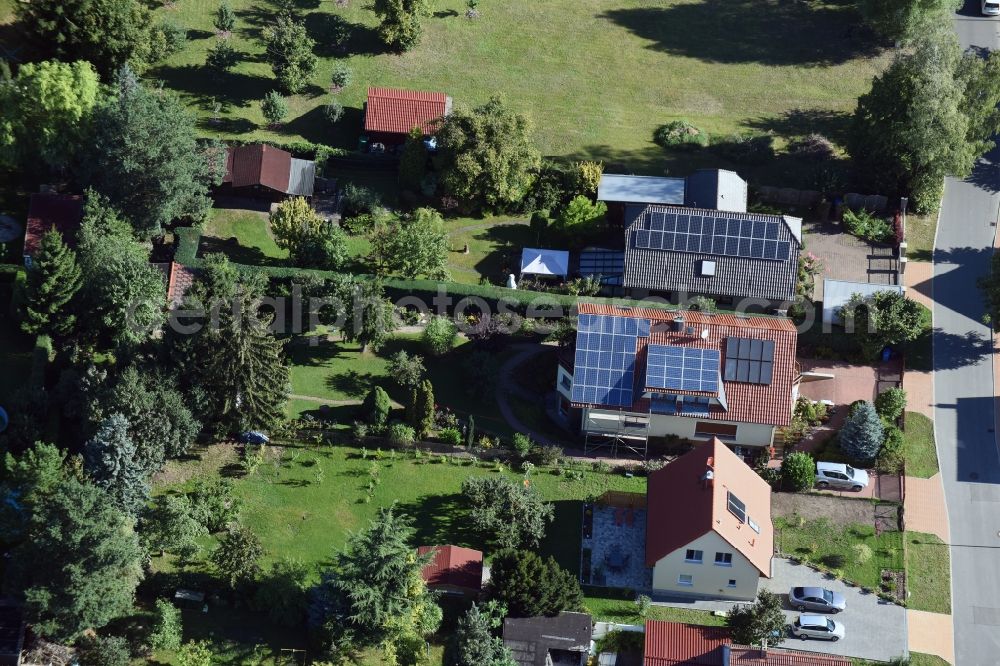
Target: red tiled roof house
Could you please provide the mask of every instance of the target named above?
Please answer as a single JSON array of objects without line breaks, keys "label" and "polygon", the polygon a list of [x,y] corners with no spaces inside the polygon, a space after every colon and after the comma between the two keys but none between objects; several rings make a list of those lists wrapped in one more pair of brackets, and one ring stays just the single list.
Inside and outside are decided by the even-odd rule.
[{"label": "red tiled roof house", "polygon": [[33,193],[30,198],[23,250],[24,263],[26,267],[31,267],[31,258],[40,247],[42,236],[48,231],[53,229],[60,232],[69,245],[75,245],[75,237],[82,220],[84,202],[82,196],[50,193]]},{"label": "red tiled roof house", "polygon": [[418,555],[432,554],[431,561],[422,569],[422,576],[430,589],[449,594],[466,595],[477,595],[481,590],[483,574],[483,553],[477,550],[451,545],[442,546],[422,546],[418,548]]},{"label": "red tiled roof house", "polygon": [[766,650],[731,645],[728,630],[720,627],[709,627],[662,621],[645,621],[644,666],[851,666],[850,659],[838,656],[770,648]]},{"label": "red tiled roof house", "polygon": [[411,130],[416,127],[420,128],[426,138],[435,134],[442,119],[450,113],[452,108],[452,98],[443,93],[411,91],[387,88],[369,87],[364,116],[364,131],[371,143],[377,142],[389,145],[397,145],[405,142]]},{"label": "red tiled roof house", "polygon": [[716,599],[750,600],[756,597],[760,577],[770,577],[773,551],[773,530],[770,507],[771,489],[765,481],[718,439],[712,439],[649,475],[647,483],[647,512],[645,566],[653,568],[652,586],[657,592]]},{"label": "red tiled roof house", "polygon": [[564,411],[577,416],[588,447],[626,440],[642,448],[649,437],[673,436],[694,441],[717,437],[729,444],[743,448],[748,455],[756,447],[772,446],[776,429],[790,424],[799,381],[796,361],[796,328],[787,318],[642,308],[628,308],[588,303],[580,303],[575,351],[560,364],[556,383]]}]

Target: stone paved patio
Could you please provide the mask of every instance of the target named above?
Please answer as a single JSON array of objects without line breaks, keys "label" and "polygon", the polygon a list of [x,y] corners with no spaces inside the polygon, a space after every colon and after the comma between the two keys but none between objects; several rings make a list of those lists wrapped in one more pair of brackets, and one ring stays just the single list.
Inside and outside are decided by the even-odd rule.
[{"label": "stone paved patio", "polygon": [[897,262],[893,256],[892,248],[888,246],[870,244],[846,233],[842,225],[833,222],[821,223],[807,223],[803,230],[806,251],[815,255],[822,260],[824,269],[822,276],[817,276],[814,300],[823,301],[823,277],[838,280],[884,284],[897,284]]},{"label": "stone paved patio", "polygon": [[[646,511],[642,509],[628,509],[596,504],[594,508],[592,538],[583,540],[582,547],[591,549],[592,584],[616,588],[636,590],[648,590],[652,583],[652,570],[645,566]],[[617,570],[608,565],[616,550],[624,559],[624,564]]]}]

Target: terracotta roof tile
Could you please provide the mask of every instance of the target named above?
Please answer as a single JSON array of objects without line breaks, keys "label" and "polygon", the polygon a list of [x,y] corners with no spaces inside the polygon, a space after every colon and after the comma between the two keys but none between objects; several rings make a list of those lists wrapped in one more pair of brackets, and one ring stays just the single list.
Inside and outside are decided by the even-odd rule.
[{"label": "terracotta roof tile", "polygon": [[[647,523],[646,564],[651,567],[662,558],[711,531],[716,532],[742,554],[765,576],[770,577],[770,565],[773,552],[773,530],[770,505],[770,486],[716,437],[672,462],[649,475],[647,483]],[[746,515],[760,528],[759,533],[728,510],[728,495],[729,491],[745,504]],[[704,480],[705,473],[710,467],[713,471],[713,480],[709,483]],[[677,507],[685,507],[680,513]]]},{"label": "terracotta roof tile", "polygon": [[851,666],[851,660],[845,657],[775,649],[762,650],[758,648],[738,646],[731,646],[730,651],[729,666]]},{"label": "terracotta roof tile", "polygon": [[478,591],[482,586],[483,563],[483,553],[477,550],[449,545],[444,546],[422,546],[418,548],[418,554],[422,555],[433,552],[434,556],[428,564],[422,571],[422,576],[429,587],[446,586],[462,588]]},{"label": "terracotta roof tile", "polygon": [[646,620],[645,627],[644,666],[723,666],[723,647],[728,643],[728,630],[723,628],[691,625],[671,622]]},{"label": "terracotta roof tile", "polygon": [[51,229],[60,231],[68,245],[75,245],[75,232],[82,221],[84,201],[82,195],[73,195],[46,193],[33,193],[30,198],[25,235],[23,255],[32,255],[38,250],[43,235]]},{"label": "terracotta roof tile", "polygon": [[[797,373],[795,363],[797,333],[794,325],[789,319],[780,317],[744,316],[722,313],[709,314],[696,311],[674,311],[651,308],[622,308],[606,304],[579,303],[578,313],[645,318],[653,322],[650,338],[637,338],[636,375],[645,378],[646,344],[654,344],[719,349],[724,367],[725,359],[725,339],[731,337],[771,340],[775,343],[773,362],[772,380],[769,385],[730,381],[723,381],[727,407],[713,406],[708,418],[719,420],[782,426],[790,424],[792,413],[792,392]],[[697,330],[697,335],[690,335],[683,331],[674,331],[668,324],[680,315],[684,317],[685,327],[692,326]],[[644,413],[648,411],[648,401],[641,399],[642,386],[630,411]],[[669,393],[706,394],[692,391],[674,391]],[[706,338],[700,337],[703,330],[709,331]],[[704,415],[691,417],[705,419]]]},{"label": "terracotta roof tile", "polygon": [[262,186],[284,193],[288,192],[292,158],[290,153],[265,144],[252,144],[248,145],[230,147],[227,154],[227,167],[223,182],[231,183],[234,188],[257,186]]},{"label": "terracotta roof tile", "polygon": [[379,132],[401,134],[407,134],[415,127],[420,127],[426,135],[435,134],[439,120],[449,112],[450,99],[443,93],[420,92],[386,88],[369,87],[365,115],[364,128],[366,132]]}]

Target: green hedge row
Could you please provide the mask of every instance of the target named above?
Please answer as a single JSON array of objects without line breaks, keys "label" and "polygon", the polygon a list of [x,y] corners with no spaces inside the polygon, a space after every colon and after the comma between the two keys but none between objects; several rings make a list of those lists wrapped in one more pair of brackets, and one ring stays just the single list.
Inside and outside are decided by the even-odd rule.
[{"label": "green hedge row", "polygon": [[[444,296],[450,299],[446,307],[450,312],[465,299],[480,299],[493,309],[503,307],[523,314],[527,313],[536,317],[563,316],[574,306],[582,302],[651,307],[676,310],[677,306],[627,299],[617,299],[594,297],[580,297],[571,295],[508,289],[491,285],[480,285],[417,279],[384,278],[383,282],[388,296],[397,302],[404,297],[413,297],[433,307],[437,297]],[[178,240],[175,262],[196,268],[201,262],[197,255],[201,232],[198,227],[185,227],[174,230]],[[338,272],[292,267],[256,266],[233,263],[238,270],[261,271],[278,280],[288,280],[305,275],[327,278],[337,277]],[[372,275],[354,274],[357,279],[374,279]],[[552,312],[558,308],[563,312]]]}]

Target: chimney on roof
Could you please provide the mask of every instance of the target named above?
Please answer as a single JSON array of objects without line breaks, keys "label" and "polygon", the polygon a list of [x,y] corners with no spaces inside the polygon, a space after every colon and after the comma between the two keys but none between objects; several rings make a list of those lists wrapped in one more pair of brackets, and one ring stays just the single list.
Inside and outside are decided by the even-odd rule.
[{"label": "chimney on roof", "polygon": [[685,322],[683,315],[678,315],[673,319],[674,331],[680,332],[684,330],[684,326]]}]

